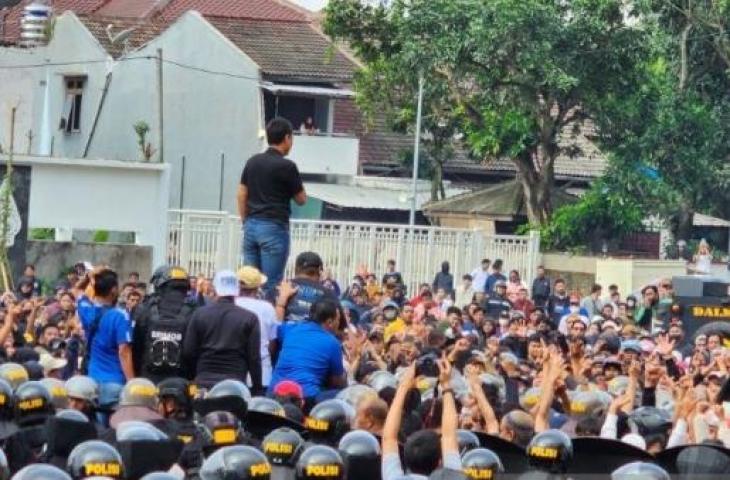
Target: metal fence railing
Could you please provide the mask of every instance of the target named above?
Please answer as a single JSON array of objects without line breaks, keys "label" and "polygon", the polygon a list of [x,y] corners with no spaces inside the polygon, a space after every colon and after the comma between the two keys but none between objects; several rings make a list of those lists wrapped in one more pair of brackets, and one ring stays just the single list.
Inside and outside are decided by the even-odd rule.
[{"label": "metal fence railing", "polygon": [[[292,277],[294,259],[298,253],[309,250],[317,252],[341,285],[347,285],[360,266],[381,275],[388,259],[394,259],[411,293],[420,282],[431,282],[443,261],[449,261],[455,280],[477,267],[482,258],[503,259],[506,270],[517,269],[525,281],[531,282],[536,269],[539,256],[539,237],[536,232],[527,236],[505,235],[488,235],[476,230],[434,227],[330,221],[292,220],[290,225],[291,237],[291,252],[286,274]],[[211,277],[216,270],[224,268],[236,269],[241,263],[241,227],[239,219],[224,212],[183,210],[170,210],[167,262],[185,267],[192,274]]]}]

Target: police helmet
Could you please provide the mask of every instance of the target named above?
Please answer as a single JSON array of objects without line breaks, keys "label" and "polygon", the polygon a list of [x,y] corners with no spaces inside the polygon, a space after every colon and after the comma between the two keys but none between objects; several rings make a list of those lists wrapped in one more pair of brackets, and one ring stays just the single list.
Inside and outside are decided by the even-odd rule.
[{"label": "police helmet", "polygon": [[249,388],[242,382],[237,380],[226,379],[215,384],[206,395],[206,399],[210,399],[233,396],[241,398],[248,403],[252,398]]},{"label": "police helmet", "polygon": [[356,384],[347,387],[337,394],[336,399],[344,401],[353,407],[357,407],[358,403],[364,398],[369,397],[367,396],[377,397],[378,395],[377,391],[368,385]]},{"label": "police helmet", "polygon": [[140,480],[179,480],[179,477],[170,473],[166,472],[159,471],[157,472],[152,472],[147,474],[140,478]]},{"label": "police helmet", "polygon": [[285,417],[285,412],[283,406],[277,400],[265,397],[257,396],[250,399],[248,403],[248,412],[255,412],[264,413],[281,417]]},{"label": "police helmet", "polygon": [[344,462],[339,453],[331,447],[320,445],[313,445],[304,450],[296,464],[295,475],[296,480],[342,480],[346,478]]},{"label": "police helmet", "polygon": [[570,399],[570,412],[573,417],[579,420],[589,417],[601,418],[607,410],[612,400],[611,394],[601,391],[581,391],[575,393]]},{"label": "police helmet", "polygon": [[457,432],[458,439],[459,453],[462,455],[471,450],[478,448],[480,444],[478,437],[472,432],[468,430],[462,429],[458,429]]},{"label": "police helmet", "polygon": [[12,480],[73,480],[67,473],[59,468],[49,464],[40,464],[36,463],[27,466],[18,471],[12,478]]},{"label": "police helmet", "polygon": [[10,476],[10,471],[8,461],[6,456],[2,449],[0,449],[0,480],[9,480]]},{"label": "police helmet", "polygon": [[294,467],[299,456],[304,446],[304,440],[296,431],[287,427],[281,427],[269,433],[263,440],[262,445],[262,450],[267,457],[271,465],[276,466]]},{"label": "police helmet", "polygon": [[611,480],[670,480],[669,474],[662,468],[656,464],[645,462],[633,462],[616,469],[611,475]]},{"label": "police helmet", "polygon": [[305,428],[310,432],[310,437],[314,440],[326,441],[335,444],[341,439],[343,435],[349,431],[351,419],[345,403],[335,399],[331,400],[327,400],[316,405],[305,420]]},{"label": "police helmet", "polygon": [[462,459],[463,472],[470,480],[493,479],[497,479],[497,474],[504,472],[504,468],[499,457],[491,450],[484,448],[476,448],[463,454]]},{"label": "police helmet", "polygon": [[59,379],[53,378],[44,378],[38,381],[46,387],[51,395],[53,406],[57,409],[65,409],[68,405],[68,400],[67,391],[65,387],[65,382]]},{"label": "police helmet", "polygon": [[67,420],[80,422],[83,423],[89,423],[89,418],[85,414],[79,411],[71,409],[61,409],[56,412],[55,417]]},{"label": "police helmet", "polygon": [[637,433],[644,437],[655,435],[667,435],[672,424],[672,420],[667,411],[654,407],[641,407],[636,409],[629,415],[628,420],[629,427],[633,433]]},{"label": "police helmet", "polygon": [[264,455],[258,450],[249,446],[236,445],[222,448],[218,450],[205,460],[200,470],[199,474],[201,480],[270,480],[271,466]]},{"label": "police helmet", "polygon": [[168,435],[163,432],[151,424],[146,422],[133,420],[122,422],[116,427],[116,438],[117,442],[130,441],[163,441],[169,439]]},{"label": "police helmet", "polygon": [[5,381],[11,386],[13,390],[17,389],[20,385],[29,380],[28,372],[21,364],[11,362],[0,365],[0,379]]},{"label": "police helmet", "polygon": [[0,420],[7,420],[13,417],[13,390],[11,386],[8,382],[4,380],[0,380]]},{"label": "police helmet", "polygon": [[525,410],[529,412],[538,402],[541,394],[541,389],[538,387],[531,387],[523,392],[519,399],[519,403],[521,407]]},{"label": "police helmet", "polygon": [[166,285],[169,284],[175,287],[185,288],[189,288],[189,277],[187,271],[181,267],[164,265],[156,269],[151,278],[150,283],[154,288],[156,292]]},{"label": "police helmet", "polygon": [[381,453],[380,445],[376,437],[368,431],[362,430],[357,430],[346,433],[339,442],[339,450],[348,457],[366,457],[375,460],[379,460]]},{"label": "police helmet", "polygon": [[398,384],[397,378],[391,373],[387,371],[383,370],[379,370],[374,372],[369,376],[367,384],[377,392],[380,392],[384,389],[388,387],[397,388]]},{"label": "police helmet", "polygon": [[99,389],[97,382],[85,375],[78,375],[70,377],[66,382],[65,386],[68,398],[82,399],[92,405],[96,405],[97,401],[98,401]]},{"label": "police helmet", "polygon": [[222,446],[237,444],[241,442],[243,432],[241,426],[241,422],[236,416],[229,412],[225,411],[215,411],[204,416],[201,426],[205,437],[207,447],[213,447],[218,448]]},{"label": "police helmet", "polygon": [[16,390],[14,396],[14,409],[16,422],[23,424],[33,423],[39,420],[43,420],[54,412],[51,395],[45,386],[37,381],[28,381],[19,386]]},{"label": "police helmet", "polygon": [[573,448],[571,439],[563,432],[558,430],[550,429],[536,434],[527,446],[527,453],[530,465],[542,471],[558,474],[559,473],[565,473],[573,455]]},{"label": "police helmet", "polygon": [[134,378],[126,383],[120,394],[119,405],[121,407],[131,406],[144,407],[154,410],[157,408],[158,396],[157,387],[150,380],[143,378]]},{"label": "police helmet", "polygon": [[73,449],[68,457],[67,464],[67,470],[75,480],[82,480],[94,476],[102,476],[114,479],[119,479],[124,478],[124,471],[122,458],[120,454],[114,447],[107,443],[97,440],[90,440],[81,443]]},{"label": "police helmet", "polygon": [[189,381],[180,377],[169,377],[159,382],[157,386],[158,391],[158,395],[160,399],[170,398],[174,399],[178,406],[178,408],[188,413],[191,411],[192,405],[192,398],[194,393],[194,389]]}]

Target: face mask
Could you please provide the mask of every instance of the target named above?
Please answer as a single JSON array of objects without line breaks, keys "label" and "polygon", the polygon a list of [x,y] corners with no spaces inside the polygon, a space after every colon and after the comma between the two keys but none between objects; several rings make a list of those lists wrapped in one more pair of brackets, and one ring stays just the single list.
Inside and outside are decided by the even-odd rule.
[{"label": "face mask", "polygon": [[393,320],[396,318],[397,314],[397,312],[392,310],[393,309],[388,309],[388,310],[384,312],[384,316],[388,321]]},{"label": "face mask", "polygon": [[580,309],[580,307],[578,306],[572,306],[572,304],[569,308],[569,311],[572,313],[578,313]]}]

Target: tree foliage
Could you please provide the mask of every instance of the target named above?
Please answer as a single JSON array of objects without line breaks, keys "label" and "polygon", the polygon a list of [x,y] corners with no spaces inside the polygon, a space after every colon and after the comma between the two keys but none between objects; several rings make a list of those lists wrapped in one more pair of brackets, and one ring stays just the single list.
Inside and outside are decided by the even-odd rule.
[{"label": "tree foliage", "polygon": [[480,158],[509,157],[514,163],[524,192],[529,219],[534,223],[544,224],[552,213],[550,193],[554,182],[555,159],[562,154],[580,154],[559,144],[558,138],[561,132],[590,117],[616,122],[613,115],[624,115],[620,105],[639,83],[638,78],[647,50],[646,31],[626,24],[623,0],[395,0],[387,5],[369,5],[356,0],[331,0],[326,10],[325,31],[333,38],[346,41],[365,65],[355,79],[359,105],[367,112],[384,111],[397,123],[412,124],[418,74],[423,74],[427,83],[425,126],[427,131],[433,131],[435,125],[453,125],[445,133],[463,132],[473,154]]}]

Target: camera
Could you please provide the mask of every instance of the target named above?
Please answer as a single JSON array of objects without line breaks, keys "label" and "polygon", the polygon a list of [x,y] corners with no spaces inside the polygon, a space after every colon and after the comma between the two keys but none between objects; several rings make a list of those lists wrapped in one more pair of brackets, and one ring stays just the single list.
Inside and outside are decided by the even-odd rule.
[{"label": "camera", "polygon": [[438,377],[440,372],[438,366],[437,362],[439,357],[436,353],[432,352],[422,354],[416,361],[416,365],[415,368],[417,376]]}]

